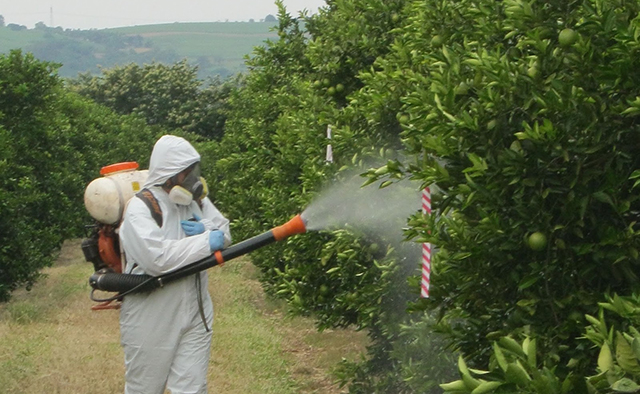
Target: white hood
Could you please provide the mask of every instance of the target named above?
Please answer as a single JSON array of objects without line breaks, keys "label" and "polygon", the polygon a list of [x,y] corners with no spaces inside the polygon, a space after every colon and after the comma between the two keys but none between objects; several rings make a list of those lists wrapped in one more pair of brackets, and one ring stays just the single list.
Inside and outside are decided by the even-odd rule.
[{"label": "white hood", "polygon": [[156,185],[162,184],[170,178],[195,163],[200,161],[201,157],[192,145],[183,138],[171,135],[163,135],[156,143],[153,149],[150,160],[148,176],[144,187],[150,187]]}]

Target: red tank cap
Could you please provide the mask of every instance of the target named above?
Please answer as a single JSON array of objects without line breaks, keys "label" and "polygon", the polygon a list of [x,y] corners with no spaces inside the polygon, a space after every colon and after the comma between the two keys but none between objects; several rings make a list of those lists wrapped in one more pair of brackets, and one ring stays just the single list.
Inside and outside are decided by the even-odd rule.
[{"label": "red tank cap", "polygon": [[101,168],[100,173],[102,175],[106,175],[118,172],[130,170],[136,170],[140,167],[137,162],[120,162],[122,163],[117,163],[105,166]]}]

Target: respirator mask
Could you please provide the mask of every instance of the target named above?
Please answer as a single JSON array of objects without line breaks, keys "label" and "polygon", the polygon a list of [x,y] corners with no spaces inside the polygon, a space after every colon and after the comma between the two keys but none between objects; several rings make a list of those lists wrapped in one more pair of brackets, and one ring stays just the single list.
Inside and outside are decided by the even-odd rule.
[{"label": "respirator mask", "polygon": [[[181,183],[172,187],[169,193],[169,199],[174,203],[181,205],[188,205],[195,200],[202,200],[208,193],[208,188],[205,180],[201,175],[200,164],[197,163],[192,166],[192,170],[188,174]],[[178,176],[176,175],[174,179]]]}]

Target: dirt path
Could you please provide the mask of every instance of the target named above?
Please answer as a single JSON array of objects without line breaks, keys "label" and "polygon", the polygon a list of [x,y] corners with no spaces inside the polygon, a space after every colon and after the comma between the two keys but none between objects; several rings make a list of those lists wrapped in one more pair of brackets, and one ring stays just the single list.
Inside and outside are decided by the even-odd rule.
[{"label": "dirt path", "polygon": [[[123,393],[123,358],[120,344],[117,311],[91,312],[87,279],[93,271],[89,263],[84,262],[78,240],[65,243],[56,265],[44,271],[49,276],[37,284],[31,292],[18,291],[11,302],[0,306],[0,393],[91,393]],[[210,270],[210,289],[214,302],[215,312],[213,348],[209,371],[209,392],[224,394],[272,394],[301,393],[336,394],[346,392],[333,382],[331,370],[342,358],[357,359],[364,350],[366,339],[365,334],[346,330],[316,332],[312,320],[301,318],[287,318],[283,311],[284,305],[267,299],[261,289],[255,269],[247,259],[241,258]]]}]

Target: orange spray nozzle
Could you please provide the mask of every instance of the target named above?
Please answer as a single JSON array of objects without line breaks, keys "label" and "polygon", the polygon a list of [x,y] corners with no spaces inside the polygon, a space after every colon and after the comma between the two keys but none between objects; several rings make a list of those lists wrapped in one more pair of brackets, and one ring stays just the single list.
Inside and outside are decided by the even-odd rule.
[{"label": "orange spray nozzle", "polygon": [[306,224],[302,218],[303,217],[299,214],[284,224],[276,227],[271,230],[274,238],[277,242],[292,235],[306,233]]}]

